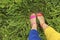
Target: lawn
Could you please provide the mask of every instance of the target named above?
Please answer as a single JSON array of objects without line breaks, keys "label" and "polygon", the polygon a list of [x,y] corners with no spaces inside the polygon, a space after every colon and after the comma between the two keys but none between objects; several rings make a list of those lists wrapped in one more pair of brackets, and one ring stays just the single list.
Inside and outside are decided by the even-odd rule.
[{"label": "lawn", "polygon": [[[47,24],[54,28],[57,32],[60,32],[60,0],[0,0],[0,40],[27,40],[28,38],[29,32],[31,28],[29,27],[31,27],[30,22],[30,18],[29,18],[31,13],[33,12],[37,13],[38,12],[43,12],[45,19]],[[42,40],[46,40],[46,38],[42,29],[42,28],[39,27],[39,25],[38,26],[39,37],[40,35],[42,39]],[[37,25],[38,23],[39,24],[38,19],[37,21]]]}]

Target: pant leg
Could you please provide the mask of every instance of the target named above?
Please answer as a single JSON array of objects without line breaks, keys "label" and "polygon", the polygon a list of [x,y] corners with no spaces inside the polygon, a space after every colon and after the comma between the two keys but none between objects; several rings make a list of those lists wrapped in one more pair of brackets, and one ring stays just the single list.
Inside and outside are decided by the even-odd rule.
[{"label": "pant leg", "polygon": [[45,29],[44,32],[46,36],[47,40],[60,40],[60,33],[59,33],[52,28],[53,27],[47,26],[49,27]]},{"label": "pant leg", "polygon": [[41,38],[40,38],[38,33],[36,29],[35,31],[34,29],[30,31],[28,39],[31,40],[41,40]]}]

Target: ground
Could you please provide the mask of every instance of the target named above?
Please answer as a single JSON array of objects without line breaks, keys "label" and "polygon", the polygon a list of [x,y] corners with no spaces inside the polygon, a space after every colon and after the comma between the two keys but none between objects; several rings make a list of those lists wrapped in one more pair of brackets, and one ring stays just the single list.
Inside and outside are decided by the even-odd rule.
[{"label": "ground", "polygon": [[[37,13],[38,12],[43,12],[45,19],[47,24],[51,26],[58,32],[60,32],[60,0],[0,0],[0,40],[27,40],[28,39],[28,35],[30,30],[31,25],[30,27],[30,19],[29,18],[31,13],[33,12]],[[43,31],[42,30],[39,26],[40,25],[38,25],[38,30],[40,37],[41,35],[42,40],[46,40],[46,38]],[[38,23],[39,24],[38,19],[37,21],[37,25]]]}]

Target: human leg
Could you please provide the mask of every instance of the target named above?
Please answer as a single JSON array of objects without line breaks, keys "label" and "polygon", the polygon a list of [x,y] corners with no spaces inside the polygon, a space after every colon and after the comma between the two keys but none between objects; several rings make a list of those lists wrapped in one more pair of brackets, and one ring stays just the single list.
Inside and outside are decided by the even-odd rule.
[{"label": "human leg", "polygon": [[40,24],[43,29],[46,36],[47,40],[60,40],[60,33],[57,32],[51,27],[46,24],[43,16],[41,12],[39,13],[37,13],[37,17],[40,22]]},{"label": "human leg", "polygon": [[27,40],[41,40],[41,37],[40,39],[39,34],[37,30],[36,18],[36,15],[33,13],[30,17],[31,25],[31,29],[29,35],[29,39]]}]

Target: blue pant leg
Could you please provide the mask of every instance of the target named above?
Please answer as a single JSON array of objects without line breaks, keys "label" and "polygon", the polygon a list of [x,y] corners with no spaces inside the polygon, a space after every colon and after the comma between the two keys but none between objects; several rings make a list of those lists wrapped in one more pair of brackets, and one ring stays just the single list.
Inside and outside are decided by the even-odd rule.
[{"label": "blue pant leg", "polygon": [[29,35],[28,39],[29,37],[29,40],[41,40],[41,38],[40,38],[38,33],[36,29],[35,31],[34,29],[30,31]]}]

